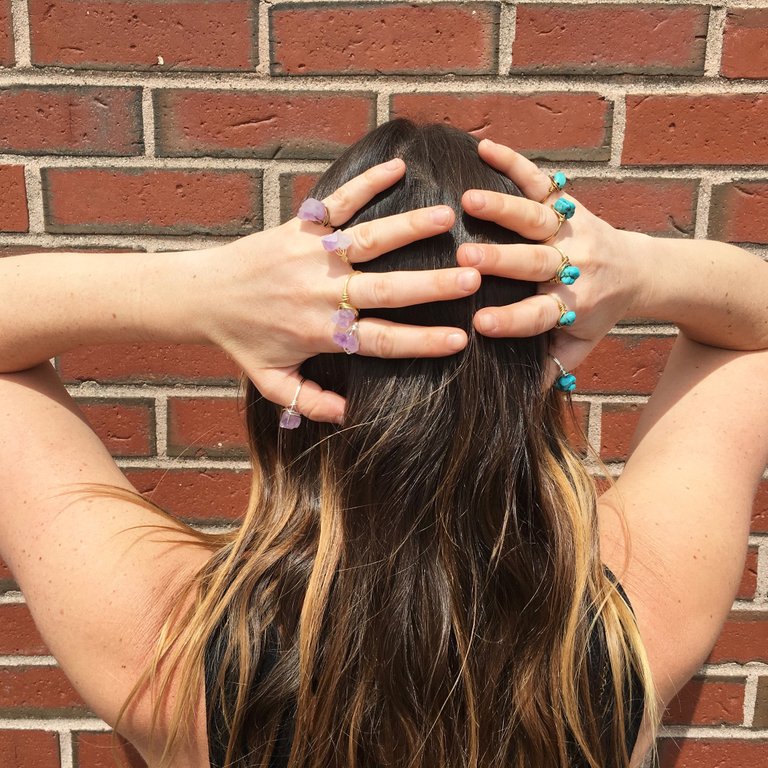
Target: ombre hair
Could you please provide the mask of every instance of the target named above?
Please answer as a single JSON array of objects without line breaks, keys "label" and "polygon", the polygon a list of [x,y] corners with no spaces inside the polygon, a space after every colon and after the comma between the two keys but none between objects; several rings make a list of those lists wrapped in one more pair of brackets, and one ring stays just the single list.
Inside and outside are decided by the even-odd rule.
[{"label": "ombre hair", "polygon": [[[232,532],[192,533],[211,556],[185,589],[195,594],[190,609],[168,616],[154,658],[120,711],[145,684],[158,683],[162,695],[172,672],[181,679],[163,756],[154,768],[170,768],[202,688],[205,647],[218,625],[226,647],[209,700],[227,726],[226,766],[267,766],[285,713],[296,715],[289,768],[404,766],[411,768],[570,768],[578,766],[627,768],[628,699],[643,695],[631,685],[638,677],[645,691],[645,716],[655,734],[657,703],[647,658],[632,612],[602,568],[599,551],[595,481],[566,439],[565,420],[569,397],[544,386],[549,335],[499,339],[476,334],[471,319],[480,306],[509,304],[535,294],[536,284],[484,275],[480,290],[465,299],[360,313],[404,323],[461,327],[470,335],[466,350],[442,358],[386,359],[361,355],[321,354],[304,362],[300,373],[348,400],[343,426],[303,420],[299,430],[279,430],[279,407],[264,399],[245,376],[244,405],[253,470],[251,497],[241,523]],[[464,242],[524,243],[515,233],[464,214],[459,201],[464,190],[477,187],[519,196],[515,184],[480,159],[474,137],[447,126],[396,120],[383,124],[352,146],[323,174],[311,194],[321,199],[367,168],[397,156],[406,162],[405,176],[355,214],[344,227],[424,206],[446,203],[457,212],[451,231],[410,245],[354,267],[366,273],[456,266],[456,248]],[[267,671],[263,664],[268,632],[276,646],[277,662]],[[605,651],[597,667],[589,651],[593,634]]]}]

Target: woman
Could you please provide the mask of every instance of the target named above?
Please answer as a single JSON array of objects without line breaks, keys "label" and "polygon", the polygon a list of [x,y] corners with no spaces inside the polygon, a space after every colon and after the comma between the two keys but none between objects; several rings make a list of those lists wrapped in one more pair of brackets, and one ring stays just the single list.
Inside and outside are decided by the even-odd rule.
[{"label": "woman", "polygon": [[[509,149],[446,129],[394,121],[375,130],[332,165],[313,192],[326,206],[300,220],[211,251],[139,259],[137,275],[82,257],[53,273],[58,263],[30,257],[2,261],[3,335],[0,393],[3,434],[25,434],[0,454],[0,554],[9,562],[47,644],[92,710],[134,742],[150,766],[264,765],[331,766],[638,766],[650,746],[661,709],[704,661],[730,609],[743,567],[752,497],[766,460],[768,325],[763,309],[768,266],[737,248],[712,243],[656,240],[614,230],[579,206],[569,220],[553,209],[559,186]],[[77,344],[138,338],[218,344],[250,377],[244,400],[255,474],[247,513],[237,532],[218,535],[195,533],[135,496],[44,360]],[[622,477],[598,499],[591,478],[565,442],[562,420],[569,373],[617,321],[628,316],[674,321],[681,330],[661,380],[644,412]],[[98,487],[67,492],[78,481],[117,486],[111,497]],[[568,286],[565,253],[582,274]],[[73,315],[72,285],[83,294]],[[30,313],[30,293],[42,300]]]}]

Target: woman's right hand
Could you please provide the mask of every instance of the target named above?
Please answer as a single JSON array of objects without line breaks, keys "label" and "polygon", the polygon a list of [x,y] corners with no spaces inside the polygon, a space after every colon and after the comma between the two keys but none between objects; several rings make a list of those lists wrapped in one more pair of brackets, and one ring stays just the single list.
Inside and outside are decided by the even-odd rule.
[{"label": "woman's right hand", "polygon": [[[623,318],[643,287],[638,270],[630,256],[630,233],[617,230],[594,215],[570,196],[557,191],[547,195],[551,179],[528,159],[509,148],[484,139],[477,147],[482,158],[514,181],[526,197],[519,197],[483,190],[468,190],[461,199],[465,210],[474,217],[492,221],[531,240],[540,241],[547,239],[558,229],[558,217],[552,206],[558,195],[576,203],[575,214],[562,225],[554,238],[545,243],[498,245],[463,244],[457,254],[459,265],[475,267],[482,273],[539,283],[537,295],[504,307],[485,308],[475,313],[474,326],[478,332],[495,337],[528,337],[554,329],[549,350],[569,372],[577,367],[616,323]],[[550,282],[561,264],[561,257],[555,245],[582,273],[573,285]],[[577,312],[574,325],[557,327],[561,309],[551,295],[557,296],[568,309]],[[547,382],[550,386],[560,373],[559,367],[550,358]]]}]

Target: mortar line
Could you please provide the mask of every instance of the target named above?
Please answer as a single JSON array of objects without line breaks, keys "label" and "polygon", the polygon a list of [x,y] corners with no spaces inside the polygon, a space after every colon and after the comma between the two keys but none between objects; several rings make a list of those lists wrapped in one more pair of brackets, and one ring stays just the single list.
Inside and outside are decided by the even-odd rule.
[{"label": "mortar line", "polygon": [[39,160],[35,158],[25,159],[24,171],[28,213],[29,217],[29,235],[46,235],[45,226],[44,201],[42,186],[42,174]]},{"label": "mortar line", "polygon": [[696,215],[694,237],[700,239],[704,239],[708,236],[710,209],[712,194],[712,180],[705,176],[701,178],[698,191],[696,207]]},{"label": "mortar line", "polygon": [[144,87],[142,90],[141,110],[142,114],[142,128],[145,153],[145,157],[151,159],[156,157],[155,125],[155,121],[153,99],[153,91],[151,87]]},{"label": "mortar line", "polygon": [[501,77],[508,77],[512,66],[513,48],[516,31],[516,5],[511,4],[506,2],[502,2],[500,10],[497,47],[498,57],[498,75]]},{"label": "mortar line", "polygon": [[160,393],[155,396],[154,400],[155,422],[155,448],[157,457],[168,457],[167,450],[168,420],[168,395],[164,393]]},{"label": "mortar line", "polygon": [[265,229],[277,226],[281,223],[280,168],[277,163],[271,163],[264,170],[262,180],[263,218],[263,228]]},{"label": "mortar line", "polygon": [[751,728],[753,724],[756,705],[758,682],[758,672],[750,672],[747,677],[744,693],[743,708],[743,723],[744,727]]},{"label": "mortar line", "polygon": [[27,0],[11,0],[11,8],[14,48],[15,67],[18,69],[26,69],[31,68],[31,47],[29,13]]},{"label": "mortar line", "polygon": [[271,56],[269,28],[269,9],[272,3],[265,0],[258,0],[256,7],[257,18],[256,23],[257,47],[257,57],[256,72],[260,75],[266,77],[270,77]]},{"label": "mortar line", "polygon": [[709,78],[720,78],[724,32],[727,12],[727,7],[722,7],[712,6],[710,10],[706,43],[704,75]]}]

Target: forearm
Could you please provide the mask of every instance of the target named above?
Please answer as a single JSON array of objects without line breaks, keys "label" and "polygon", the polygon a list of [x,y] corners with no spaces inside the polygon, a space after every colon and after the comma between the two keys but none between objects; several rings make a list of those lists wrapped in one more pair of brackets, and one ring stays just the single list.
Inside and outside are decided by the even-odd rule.
[{"label": "forearm", "polygon": [[713,241],[657,238],[627,233],[629,252],[637,268],[638,290],[627,316],[675,323],[687,337],[701,343],[729,349],[752,350],[768,348],[768,263],[738,247]]},{"label": "forearm", "polygon": [[32,254],[0,259],[0,372],[6,373],[24,370],[78,346],[151,340],[184,343],[204,343],[195,321],[194,292],[202,281],[196,276],[194,252],[153,254],[55,253]]}]

